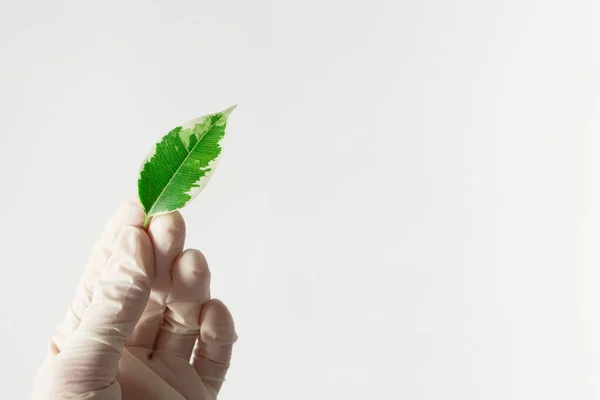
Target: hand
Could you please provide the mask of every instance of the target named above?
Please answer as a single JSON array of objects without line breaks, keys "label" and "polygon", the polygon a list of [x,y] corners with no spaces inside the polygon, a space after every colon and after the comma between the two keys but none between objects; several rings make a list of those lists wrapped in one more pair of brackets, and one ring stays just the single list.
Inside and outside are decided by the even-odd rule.
[{"label": "hand", "polygon": [[151,221],[147,233],[140,228],[145,215],[136,201],[123,205],[108,223],[100,240],[95,246],[67,316],[52,339],[48,356],[36,379],[33,398],[39,400],[53,399],[142,400],[207,400],[216,398],[228,368],[233,344],[237,338],[230,313],[220,300],[210,300],[210,275],[205,258],[198,250],[183,250],[185,238],[185,224],[179,212],[158,216]]}]

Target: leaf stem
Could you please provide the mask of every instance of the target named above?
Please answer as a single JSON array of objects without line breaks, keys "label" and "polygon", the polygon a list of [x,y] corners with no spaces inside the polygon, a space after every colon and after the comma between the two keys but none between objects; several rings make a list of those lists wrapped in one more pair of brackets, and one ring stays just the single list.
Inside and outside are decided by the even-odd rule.
[{"label": "leaf stem", "polygon": [[142,228],[142,229],[147,230],[148,225],[150,218],[150,216],[148,215],[146,215]]}]

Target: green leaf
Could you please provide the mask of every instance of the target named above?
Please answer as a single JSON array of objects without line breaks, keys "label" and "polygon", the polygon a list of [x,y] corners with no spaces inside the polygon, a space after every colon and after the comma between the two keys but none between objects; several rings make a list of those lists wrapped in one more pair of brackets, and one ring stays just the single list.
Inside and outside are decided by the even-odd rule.
[{"label": "green leaf", "polygon": [[237,106],[233,106],[223,111],[195,119],[173,129],[157,143],[154,150],[146,159],[142,165],[138,181],[138,195],[144,211],[147,215],[145,226],[151,216],[168,213],[182,208],[199,194],[209,181],[216,167],[222,151],[221,142],[224,137],[228,116]]}]

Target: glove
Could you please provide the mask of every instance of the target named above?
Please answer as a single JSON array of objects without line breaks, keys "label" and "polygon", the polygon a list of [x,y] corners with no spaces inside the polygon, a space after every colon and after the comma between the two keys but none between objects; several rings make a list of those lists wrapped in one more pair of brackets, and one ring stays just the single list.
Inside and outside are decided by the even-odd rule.
[{"label": "glove", "polygon": [[201,400],[216,399],[229,365],[233,344],[237,338],[231,315],[223,303],[210,297],[210,273],[204,256],[197,250],[183,250],[185,239],[185,223],[178,212],[154,217],[146,233],[141,227],[145,216],[138,202],[132,201],[123,205],[108,223],[99,241],[94,247],[71,306],[51,341],[47,357],[35,380],[32,398],[36,400],[62,399],[109,400]]}]

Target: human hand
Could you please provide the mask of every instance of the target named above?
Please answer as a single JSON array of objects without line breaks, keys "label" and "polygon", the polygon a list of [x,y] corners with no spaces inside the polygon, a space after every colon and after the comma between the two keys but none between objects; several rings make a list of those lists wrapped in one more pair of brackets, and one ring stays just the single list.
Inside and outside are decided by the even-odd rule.
[{"label": "human hand", "polygon": [[33,398],[37,400],[61,399],[112,400],[207,400],[216,398],[228,368],[233,344],[237,338],[232,317],[221,301],[210,299],[210,275],[205,258],[198,250],[183,250],[185,239],[185,223],[178,212],[156,217],[151,221],[147,233],[140,228],[144,220],[144,213],[135,201],[123,205],[107,224],[100,240],[94,247],[71,306],[51,342],[48,355],[35,381]]}]

